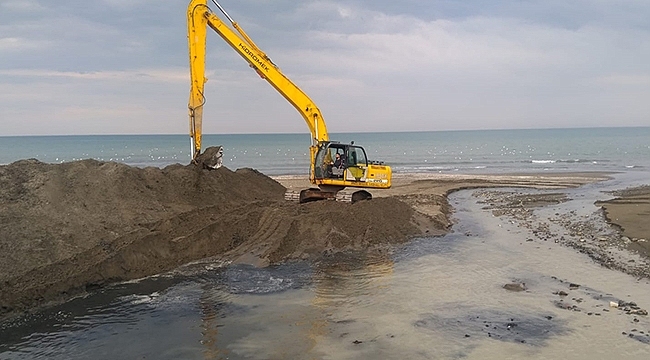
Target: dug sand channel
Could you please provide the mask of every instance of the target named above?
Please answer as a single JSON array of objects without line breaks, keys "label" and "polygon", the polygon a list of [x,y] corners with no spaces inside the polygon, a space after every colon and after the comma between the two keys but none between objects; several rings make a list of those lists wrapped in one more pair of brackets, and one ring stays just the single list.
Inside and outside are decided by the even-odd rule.
[{"label": "dug sand channel", "polygon": [[22,160],[0,168],[0,315],[5,316],[53,302],[65,300],[111,283],[162,273],[194,260],[213,256],[227,262],[243,262],[261,266],[293,259],[307,259],[348,250],[375,249],[407,241],[415,237],[440,235],[449,231],[451,210],[446,197],[452,191],[465,188],[504,187],[566,188],[605,179],[601,174],[530,176],[437,176],[433,178],[397,178],[393,189],[375,192],[373,201],[348,204],[327,201],[300,205],[282,200],[285,188],[293,188],[306,180],[293,178],[272,179],[252,169],[230,170],[226,168],[211,171],[198,169],[193,166],[172,165],[165,168],[137,168],[117,163],[86,160],[54,165],[32,160]]}]

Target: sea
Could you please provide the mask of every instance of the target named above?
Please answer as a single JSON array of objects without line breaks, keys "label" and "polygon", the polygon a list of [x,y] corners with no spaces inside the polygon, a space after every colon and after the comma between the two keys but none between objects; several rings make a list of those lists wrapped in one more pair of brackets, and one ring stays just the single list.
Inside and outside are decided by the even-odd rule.
[{"label": "sea", "polygon": [[[538,231],[553,233],[556,239],[580,241],[580,234],[563,227],[565,222],[583,227],[591,223],[603,238],[614,234],[594,202],[612,197],[608,191],[650,183],[650,127],[617,128],[333,134],[331,138],[364,146],[370,160],[385,161],[398,174],[477,174],[563,172],[608,172],[612,179],[572,189],[535,190],[497,189],[504,192],[565,193],[569,201],[531,209],[530,224],[519,224],[517,218],[497,217],[480,200],[479,190],[463,190],[450,194],[454,224],[450,232],[442,237],[423,237],[381,252],[352,251],[311,261],[299,261],[259,268],[243,264],[229,264],[216,259],[204,259],[163,274],[107,286],[59,305],[49,306],[0,323],[0,360],[37,359],[520,359],[650,359],[650,317],[630,314],[612,305],[630,301],[650,311],[650,279],[634,277],[602,266],[590,257],[560,242],[538,236]],[[190,163],[189,138],[181,135],[0,137],[0,163],[5,164],[32,157],[52,164],[91,158],[103,161],[116,161],[140,167]],[[272,176],[303,176],[307,174],[309,137],[303,134],[258,134],[254,135],[205,135],[204,146],[223,145],[225,165],[232,169],[250,167]],[[504,289],[504,283],[525,283],[526,291],[512,292]],[[635,265],[643,260],[632,256]]]},{"label": "sea", "polygon": [[[497,173],[589,171],[622,172],[650,170],[650,127],[539,129],[364,133],[332,133],[330,139],[344,143],[352,142],[363,147],[369,160],[382,161],[392,167],[394,173]],[[188,164],[190,160],[190,141],[188,135],[82,135],[78,136],[32,136],[0,137],[0,164],[6,164],[22,159],[34,158],[47,163],[60,163],[90,158],[102,161],[115,161],[138,167],[163,167],[175,163]],[[309,134],[223,134],[225,135],[203,135],[203,148],[219,145],[224,147],[224,165],[233,170],[240,168],[254,168],[267,175],[307,175],[309,167],[308,150],[310,139]]]}]

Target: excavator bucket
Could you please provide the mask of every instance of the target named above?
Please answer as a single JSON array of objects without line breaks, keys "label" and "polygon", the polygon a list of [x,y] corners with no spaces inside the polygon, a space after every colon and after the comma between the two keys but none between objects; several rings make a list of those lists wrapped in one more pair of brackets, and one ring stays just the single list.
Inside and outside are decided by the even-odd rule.
[{"label": "excavator bucket", "polygon": [[223,163],[223,146],[212,146],[214,147],[209,147],[202,153],[197,156],[194,161],[197,165],[204,169],[212,170],[217,169],[221,167]]}]

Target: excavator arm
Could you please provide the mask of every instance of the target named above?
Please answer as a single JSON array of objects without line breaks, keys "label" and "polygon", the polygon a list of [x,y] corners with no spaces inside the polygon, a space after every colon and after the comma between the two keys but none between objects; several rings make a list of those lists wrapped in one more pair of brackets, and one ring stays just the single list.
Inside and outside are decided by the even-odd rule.
[{"label": "excavator arm", "polygon": [[208,26],[223,38],[257,73],[277,90],[288,102],[292,104],[305,120],[311,132],[312,142],[310,148],[312,163],[320,142],[329,141],[329,137],[326,126],[320,111],[313,101],[302,90],[286,77],[264,52],[260,50],[250,38],[215,0],[215,3],[227,18],[237,32],[233,30],[216,15],[211,10],[207,5],[207,0],[191,0],[188,9],[188,38],[190,62],[191,89],[189,103],[190,135],[192,142],[192,152],[193,160],[201,153],[201,135],[203,107],[205,100],[203,93],[205,81],[205,62],[206,34]]}]

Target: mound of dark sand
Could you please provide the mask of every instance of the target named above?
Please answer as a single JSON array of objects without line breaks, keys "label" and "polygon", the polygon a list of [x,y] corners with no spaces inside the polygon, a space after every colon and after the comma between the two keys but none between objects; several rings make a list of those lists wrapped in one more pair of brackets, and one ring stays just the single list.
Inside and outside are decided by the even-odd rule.
[{"label": "mound of dark sand", "polygon": [[61,164],[47,164],[34,160],[24,160],[0,167],[0,315],[25,309],[54,300],[61,300],[84,291],[113,282],[143,277],[170,270],[189,261],[218,255],[226,260],[248,259],[260,264],[275,263],[294,258],[305,258],[339,250],[366,248],[373,245],[402,242],[427,230],[443,230],[446,224],[433,222],[397,198],[380,198],[354,204],[346,204],[329,201],[305,204],[284,202],[284,186],[254,170],[241,169],[234,172],[224,167],[211,172],[192,165],[174,165],[164,168],[137,168],[118,163],[87,160]]}]

